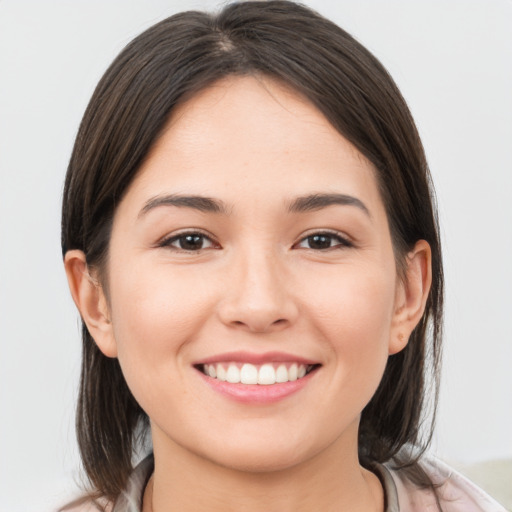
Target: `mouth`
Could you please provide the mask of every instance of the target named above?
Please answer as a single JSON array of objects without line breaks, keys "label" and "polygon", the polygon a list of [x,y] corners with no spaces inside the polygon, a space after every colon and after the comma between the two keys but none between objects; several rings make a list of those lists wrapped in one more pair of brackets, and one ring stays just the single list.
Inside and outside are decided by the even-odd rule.
[{"label": "mouth", "polygon": [[305,377],[321,366],[318,364],[305,364],[300,362],[288,361],[271,362],[260,364],[255,364],[246,362],[226,361],[220,362],[204,363],[195,365],[195,368],[206,376],[215,380],[232,384],[255,385],[266,386],[297,381]]},{"label": "mouth", "polygon": [[252,352],[239,351],[220,354],[197,361],[193,365],[200,377],[209,388],[229,399],[247,405],[263,405],[276,403],[301,391],[311,382],[318,370],[322,365],[317,361],[304,358],[300,356],[281,352],[267,352],[259,354]]}]

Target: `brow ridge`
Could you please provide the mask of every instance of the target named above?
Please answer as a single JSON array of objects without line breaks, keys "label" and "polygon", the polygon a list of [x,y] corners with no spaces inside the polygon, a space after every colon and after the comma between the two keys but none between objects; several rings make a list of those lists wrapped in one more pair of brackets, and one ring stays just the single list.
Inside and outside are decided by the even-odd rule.
[{"label": "brow ridge", "polygon": [[[227,214],[227,208],[224,202],[220,200],[205,196],[192,195],[168,194],[150,198],[145,204],[139,213],[139,217],[143,216],[153,209],[163,206],[170,206],[195,209],[202,212]],[[298,197],[291,201],[288,207],[289,212],[294,213],[301,213],[309,211],[314,211],[334,205],[353,206],[359,208],[370,217],[370,212],[364,203],[359,199],[351,195],[336,193],[316,193]]]},{"label": "brow ridge", "polygon": [[201,212],[220,213],[227,213],[227,209],[224,203],[220,200],[204,196],[196,195],[167,194],[167,195],[156,196],[148,200],[140,211],[139,218],[154,209],[163,206],[171,206],[183,208],[189,208],[201,211]]},{"label": "brow ridge", "polygon": [[353,206],[358,208],[371,217],[369,210],[361,200],[351,195],[336,193],[317,193],[295,198],[288,206],[289,211],[299,213],[318,210],[324,208],[334,205]]}]

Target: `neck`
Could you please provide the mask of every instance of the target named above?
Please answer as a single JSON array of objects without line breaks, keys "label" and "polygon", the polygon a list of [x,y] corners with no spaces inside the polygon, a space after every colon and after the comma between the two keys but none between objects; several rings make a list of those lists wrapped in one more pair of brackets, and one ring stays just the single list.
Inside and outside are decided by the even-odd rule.
[{"label": "neck", "polygon": [[336,512],[347,510],[354,512],[382,512],[384,500],[382,488],[377,477],[359,465],[357,453],[357,441],[347,444],[341,439],[322,452],[307,460],[284,469],[261,471],[233,469],[221,466],[182,447],[153,434],[155,461],[155,471],[144,498],[144,512],[219,512],[254,512],[264,510],[268,512],[309,512],[313,510]]}]

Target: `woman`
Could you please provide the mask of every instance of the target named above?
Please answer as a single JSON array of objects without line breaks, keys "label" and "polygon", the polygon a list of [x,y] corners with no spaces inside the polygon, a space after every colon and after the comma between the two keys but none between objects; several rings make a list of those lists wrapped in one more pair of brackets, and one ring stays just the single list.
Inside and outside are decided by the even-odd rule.
[{"label": "woman", "polygon": [[[62,245],[70,289],[83,321],[83,365],[77,424],[82,459],[93,488],[83,507],[162,512],[168,510],[399,510],[502,510],[489,497],[475,493],[468,482],[421,457],[432,431],[419,435],[428,398],[436,399],[441,332],[443,278],[439,240],[427,165],[413,120],[396,86],[377,60],[340,28],[301,6],[285,1],[234,3],[215,16],[192,12],[173,16],[140,35],[118,56],[99,84],[83,119],[69,166],[64,193]],[[151,451],[134,470],[132,460]]]}]

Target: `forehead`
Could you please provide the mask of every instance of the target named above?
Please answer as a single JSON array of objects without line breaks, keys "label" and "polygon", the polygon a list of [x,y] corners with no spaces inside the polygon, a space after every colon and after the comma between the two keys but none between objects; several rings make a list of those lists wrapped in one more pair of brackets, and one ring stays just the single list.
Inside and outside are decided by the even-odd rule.
[{"label": "forehead", "polygon": [[155,195],[163,192],[213,194],[221,193],[227,202],[236,202],[237,198],[257,197],[262,194],[267,198],[302,195],[313,192],[339,192],[366,196],[368,200],[379,200],[373,167],[365,157],[334,128],[314,105],[290,87],[269,78],[245,76],[226,78],[201,91],[175,109],[163,133],[155,144],[130,188],[145,196]]}]

